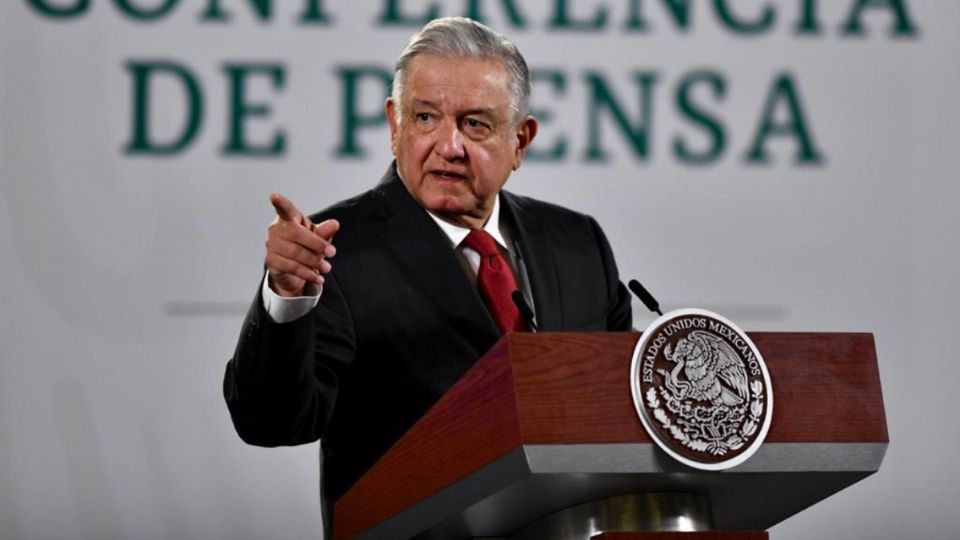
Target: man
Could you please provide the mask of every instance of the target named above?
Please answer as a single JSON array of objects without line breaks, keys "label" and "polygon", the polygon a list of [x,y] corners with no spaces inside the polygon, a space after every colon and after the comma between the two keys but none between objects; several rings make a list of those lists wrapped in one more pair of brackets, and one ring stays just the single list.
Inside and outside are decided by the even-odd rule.
[{"label": "man", "polygon": [[512,171],[518,169],[537,131],[537,120],[527,115],[529,80],[525,61],[511,42],[482,25],[464,18],[435,20],[416,33],[396,63],[394,91],[385,104],[395,161],[378,187],[308,218],[278,193],[270,197],[278,215],[267,231],[265,280],[246,318],[234,358],[228,364],[223,390],[237,431],[246,442],[270,447],[322,441],[324,496],[334,502],[451,386],[507,331],[521,330],[534,321],[524,321],[509,294],[519,289],[535,310],[535,323],[544,331],[629,330],[632,321],[629,296],[620,281],[608,243],[593,218],[501,190]]}]

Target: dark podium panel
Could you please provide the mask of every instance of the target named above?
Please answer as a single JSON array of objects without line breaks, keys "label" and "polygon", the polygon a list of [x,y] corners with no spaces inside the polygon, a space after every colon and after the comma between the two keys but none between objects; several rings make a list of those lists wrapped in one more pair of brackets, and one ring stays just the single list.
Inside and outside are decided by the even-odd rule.
[{"label": "dark podium panel", "polygon": [[[594,501],[636,494],[667,493],[690,494],[708,501],[713,530],[762,531],[878,470],[887,447],[888,437],[872,334],[822,333],[750,333],[770,371],[774,393],[773,418],[766,441],[748,461],[726,472],[706,472],[687,467],[670,458],[650,440],[635,412],[629,378],[632,352],[639,333],[522,333],[505,336],[334,505],[334,538],[458,538],[506,536],[557,511]],[[621,538],[624,533],[606,531],[600,538]]]}]

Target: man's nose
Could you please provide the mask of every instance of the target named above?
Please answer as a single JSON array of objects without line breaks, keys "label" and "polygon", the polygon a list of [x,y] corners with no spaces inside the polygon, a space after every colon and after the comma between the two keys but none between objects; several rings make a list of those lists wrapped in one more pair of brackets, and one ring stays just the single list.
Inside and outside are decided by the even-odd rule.
[{"label": "man's nose", "polygon": [[435,152],[441,157],[449,161],[462,159],[465,155],[464,142],[463,135],[455,121],[445,121],[437,131],[437,140],[435,146]]}]

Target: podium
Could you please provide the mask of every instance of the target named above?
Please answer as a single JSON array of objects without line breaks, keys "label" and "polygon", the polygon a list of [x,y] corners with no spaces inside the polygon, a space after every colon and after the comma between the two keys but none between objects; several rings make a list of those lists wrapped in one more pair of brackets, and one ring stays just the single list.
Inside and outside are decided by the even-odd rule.
[{"label": "podium", "polygon": [[[675,461],[650,440],[638,417],[631,396],[630,371],[633,349],[640,335],[635,332],[611,333],[515,333],[503,337],[334,505],[333,538],[500,538],[693,539],[766,538],[768,528],[879,470],[888,441],[873,335],[862,333],[748,333],[766,361],[773,385],[774,407],[770,430],[764,443],[746,463],[722,472],[699,471]],[[692,529],[706,532],[666,532]]]}]

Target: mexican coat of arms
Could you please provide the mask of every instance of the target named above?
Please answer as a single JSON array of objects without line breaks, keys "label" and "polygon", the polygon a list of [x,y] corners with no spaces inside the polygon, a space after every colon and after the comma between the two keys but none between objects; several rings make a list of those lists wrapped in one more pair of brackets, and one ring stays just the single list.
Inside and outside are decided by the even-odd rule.
[{"label": "mexican coat of arms", "polygon": [[653,440],[672,457],[692,467],[707,470],[720,470],[736,466],[750,457],[762,443],[769,428],[773,402],[770,377],[760,353],[748,336],[727,319],[715,313],[697,309],[686,309],[668,313],[653,322],[641,337],[635,349],[631,369],[631,383],[635,406],[642,423]]}]

